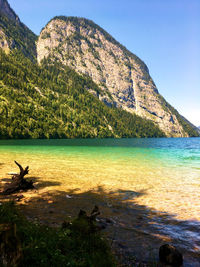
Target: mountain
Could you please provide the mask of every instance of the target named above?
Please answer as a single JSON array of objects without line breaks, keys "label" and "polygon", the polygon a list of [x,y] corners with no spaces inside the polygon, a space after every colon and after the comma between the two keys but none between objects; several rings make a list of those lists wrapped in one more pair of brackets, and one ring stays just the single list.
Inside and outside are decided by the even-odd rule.
[{"label": "mountain", "polygon": [[1,48],[8,53],[10,50],[15,49],[20,49],[25,55],[33,60],[36,56],[36,42],[37,36],[21,22],[19,18],[11,8],[7,1],[8,0],[0,0],[0,48]]},{"label": "mountain", "polygon": [[91,79],[81,76],[67,66],[60,67],[56,62],[45,61],[39,66],[33,62],[20,51],[14,50],[8,54],[0,50],[0,139],[11,138],[79,138],[112,137],[161,137],[165,134],[150,121],[141,118],[120,109],[108,107],[87,90],[94,90],[100,94],[101,92],[97,85]]},{"label": "mountain", "polygon": [[151,137],[176,136],[198,136],[196,129],[174,109],[160,96],[154,83],[149,75],[146,65],[138,58],[117,42],[107,33],[97,25],[87,19],[75,18],[57,17],[50,21],[38,37],[22,23],[6,0],[0,0],[0,128],[0,138],[53,138],[120,137]]},{"label": "mountain", "polygon": [[37,44],[37,58],[39,63],[45,58],[50,57],[60,61],[63,64],[72,68],[77,72],[89,76],[100,87],[104,94],[96,97],[108,105],[114,105],[129,112],[151,120],[163,130],[168,136],[181,137],[188,136],[195,132],[195,127],[188,122],[171,106],[164,99],[159,93],[149,73],[147,66],[137,56],[133,54],[120,44],[104,30],[93,22],[84,18],[70,17],[54,17],[41,32]]},{"label": "mountain", "polygon": [[22,23],[6,1],[0,1],[1,5],[0,20],[0,30],[2,34],[0,56],[0,139],[11,138],[59,138],[114,137],[160,137],[165,136],[163,132],[150,121],[146,120],[122,110],[114,107],[109,107],[95,97],[90,91],[100,95],[102,94],[102,90],[87,76],[80,75],[70,68],[54,61],[48,60],[44,60],[39,66],[36,62],[36,49],[35,42],[37,37]]}]

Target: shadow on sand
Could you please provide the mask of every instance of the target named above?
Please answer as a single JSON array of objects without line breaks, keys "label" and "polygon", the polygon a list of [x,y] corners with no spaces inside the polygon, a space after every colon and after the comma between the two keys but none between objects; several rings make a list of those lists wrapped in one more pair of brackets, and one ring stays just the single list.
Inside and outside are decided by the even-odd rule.
[{"label": "shadow on sand", "polygon": [[[188,266],[195,267],[200,266],[200,235],[199,231],[200,223],[196,221],[178,221],[173,214],[156,211],[146,206],[136,204],[136,198],[144,194],[144,191],[139,192],[120,190],[109,192],[105,191],[103,187],[99,187],[93,190],[81,193],[79,188],[67,191],[54,191],[52,187],[60,184],[56,182],[41,181],[39,177],[28,177],[38,183],[33,193],[30,191],[24,194],[25,197],[18,202],[19,205],[23,212],[30,220],[56,227],[60,226],[64,220],[69,222],[76,217],[81,208],[89,213],[93,209],[94,205],[98,206],[101,212],[100,219],[107,223],[104,232],[108,239],[112,247],[113,251],[117,252],[118,259],[127,266],[139,260],[144,262],[149,261],[155,262],[158,258],[158,251],[160,246],[166,243],[174,244],[182,253],[184,257],[184,266]],[[40,190],[50,186],[51,188],[45,192]]]}]

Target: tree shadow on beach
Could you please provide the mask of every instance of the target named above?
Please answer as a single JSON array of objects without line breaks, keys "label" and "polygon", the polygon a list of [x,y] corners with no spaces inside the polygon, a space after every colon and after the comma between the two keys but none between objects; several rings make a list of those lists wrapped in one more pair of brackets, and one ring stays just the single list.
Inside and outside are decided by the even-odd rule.
[{"label": "tree shadow on beach", "polygon": [[34,186],[37,190],[41,190],[40,189],[54,186],[58,186],[62,184],[61,183],[56,181],[52,181],[44,180],[40,177],[35,177],[31,176],[31,178],[29,175],[28,180],[32,180],[34,182]]},{"label": "tree shadow on beach", "polygon": [[[54,186],[58,186],[62,183],[58,182],[50,181],[45,181],[40,178],[41,177],[35,177],[31,176],[27,178],[28,181],[32,180],[34,184],[34,186],[36,190],[40,190],[40,189]],[[2,178],[1,181],[0,185],[0,189],[3,190],[4,186],[12,181],[12,178]],[[17,191],[16,193],[18,193]]]},{"label": "tree shadow on beach", "polygon": [[[131,261],[134,263],[138,258],[144,262],[148,261],[155,262],[158,258],[158,251],[160,246],[166,243],[174,244],[184,255],[185,266],[199,266],[200,260],[200,250],[199,222],[190,220],[182,221],[176,219],[175,215],[164,212],[156,211],[146,206],[137,204],[136,199],[145,194],[145,191],[138,192],[127,190],[106,191],[103,187],[99,186],[98,188],[81,193],[79,188],[66,191],[57,191],[53,190],[34,195],[27,200],[19,202],[20,207],[29,220],[56,227],[61,226],[63,221],[71,222],[78,214],[80,209],[84,210],[89,214],[96,204],[101,211],[100,220],[104,222],[106,226],[104,233],[107,237],[114,251],[117,251],[118,258],[128,266]],[[54,185],[50,181],[49,186]],[[193,235],[193,241],[190,240]],[[48,182],[45,183],[48,186]]]}]

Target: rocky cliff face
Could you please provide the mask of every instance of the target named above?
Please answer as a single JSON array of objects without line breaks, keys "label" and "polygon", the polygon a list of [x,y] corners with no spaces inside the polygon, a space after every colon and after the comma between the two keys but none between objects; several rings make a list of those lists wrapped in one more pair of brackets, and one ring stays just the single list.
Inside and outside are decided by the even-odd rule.
[{"label": "rocky cliff face", "polygon": [[[0,0],[0,17],[5,16],[10,19],[15,20],[17,19],[17,17],[13,10],[10,7],[7,1],[5,0]],[[7,53],[8,52],[10,48],[9,39],[7,35],[5,33],[1,27],[0,28],[0,48],[4,49]]]},{"label": "rocky cliff face", "polygon": [[9,43],[7,39],[7,37],[2,29],[0,29],[0,48],[1,48],[7,52],[9,51]]},{"label": "rocky cliff face", "polygon": [[100,100],[105,102],[108,105],[113,104],[129,112],[137,114],[153,121],[169,136],[180,137],[188,136],[180,120],[178,113],[173,111],[173,109],[164,99],[159,93],[149,73],[147,66],[136,56],[121,45],[106,32],[93,22],[82,18],[68,17],[56,17],[49,22],[46,27],[42,30],[37,43],[37,58],[39,63],[45,58],[49,56],[57,59],[64,64],[69,66],[78,72],[89,76],[97,83],[104,93],[98,96]]},{"label": "rocky cliff face", "polygon": [[2,48],[7,53],[14,48],[16,48],[20,50],[28,57],[32,59],[36,56],[36,46],[35,48],[36,35],[30,30],[22,23],[21,22],[6,0],[0,0],[0,48]]}]

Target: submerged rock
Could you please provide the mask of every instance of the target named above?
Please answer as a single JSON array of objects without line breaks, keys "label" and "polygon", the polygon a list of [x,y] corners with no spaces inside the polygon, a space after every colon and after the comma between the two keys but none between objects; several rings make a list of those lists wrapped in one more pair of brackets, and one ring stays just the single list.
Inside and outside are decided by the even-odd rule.
[{"label": "submerged rock", "polygon": [[164,244],[166,245],[162,245],[159,250],[159,256],[160,262],[162,265],[160,266],[166,267],[164,266],[173,267],[181,267],[183,264],[183,257],[181,253],[173,246],[168,244]]}]

